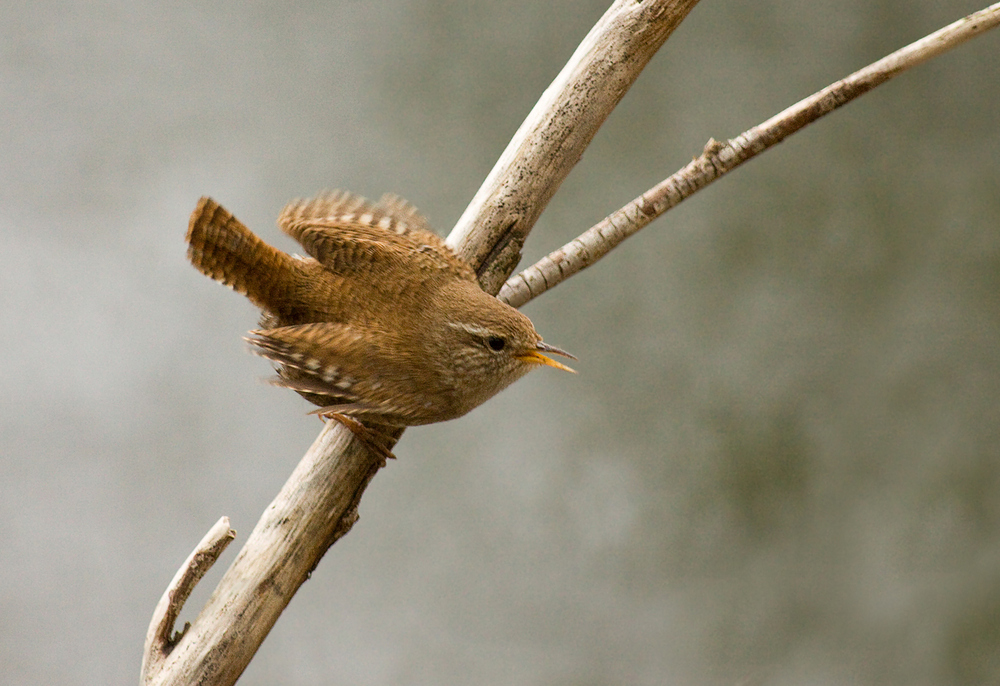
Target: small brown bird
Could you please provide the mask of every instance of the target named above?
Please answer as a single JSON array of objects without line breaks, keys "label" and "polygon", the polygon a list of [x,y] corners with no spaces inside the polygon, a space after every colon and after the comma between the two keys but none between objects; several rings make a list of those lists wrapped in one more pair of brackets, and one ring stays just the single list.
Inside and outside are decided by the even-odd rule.
[{"label": "small brown bird", "polygon": [[464,415],[540,364],[574,371],[542,353],[573,356],[543,342],[526,316],[479,289],[474,270],[453,253],[412,206],[397,196],[385,195],[377,204],[341,191],[287,204],[277,221],[281,229],[301,244],[310,257],[291,256],[265,243],[211,198],[201,198],[191,217],[187,235],[188,257],[197,270],[247,296],[262,312],[260,327],[247,338],[254,352],[276,363],[275,384],[295,390],[320,408],[315,413],[341,421],[378,452],[392,456],[372,435],[391,433],[397,428],[449,420]]}]

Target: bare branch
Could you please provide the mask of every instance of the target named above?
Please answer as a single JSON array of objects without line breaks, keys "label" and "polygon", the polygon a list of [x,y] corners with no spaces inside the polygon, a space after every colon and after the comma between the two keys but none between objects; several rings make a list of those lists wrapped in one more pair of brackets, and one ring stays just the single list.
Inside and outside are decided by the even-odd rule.
[{"label": "bare branch", "polygon": [[152,663],[143,673],[143,684],[233,684],[249,662],[284,608],[330,546],[351,528],[357,517],[357,506],[365,487],[384,462],[374,457],[337,422],[329,422],[306,454],[276,498],[264,513],[241,551],[198,616],[173,648],[164,655],[157,670]]},{"label": "bare branch", "polygon": [[661,183],[647,191],[570,242],[510,279],[500,291],[498,298],[515,307],[519,307],[597,261],[615,247],[665,212],[713,181],[814,121],[908,69],[945,52],[970,39],[1000,24],[1000,2],[941,29],[895,52],[816,93],[726,143],[710,140],[700,156]]},{"label": "bare branch", "polygon": [[[357,520],[357,508],[365,488],[384,462],[370,453],[340,423],[328,423],[250,535],[247,542],[192,625],[178,637],[170,635],[184,600],[232,535],[224,518],[210,532],[178,573],[157,608],[150,628],[142,674],[143,684],[234,684],[289,601],[328,549]],[[513,269],[528,231],[599,127],[664,40],[693,7],[697,0],[617,0],[589,35],[526,120],[448,239],[478,271],[483,287],[493,293]],[[703,159],[702,185],[809,122],[808,115],[783,115],[793,128],[781,129],[770,121],[725,146],[714,144]],[[669,185],[638,198],[631,214],[639,213],[646,223],[690,192]],[[809,107],[826,112],[846,102],[843,95],[821,95]],[[853,86],[858,94],[887,78],[867,75]],[[912,65],[894,65],[891,74]]]},{"label": "bare branch", "polygon": [[[172,647],[157,637],[160,646],[143,666],[143,684],[234,684],[283,610],[327,550],[356,520],[358,503],[371,478],[384,463],[374,457],[340,423],[328,423],[279,494],[261,518],[247,542],[194,622]],[[546,203],[578,159],[600,125],[654,52],[698,0],[617,0],[531,113],[450,238],[494,292],[512,271],[525,236]],[[154,619],[156,637],[164,635],[163,620]]]},{"label": "bare branch", "polygon": [[187,630],[187,626],[176,635],[172,635],[176,621],[187,599],[197,584],[235,537],[236,532],[230,528],[229,519],[224,516],[217,521],[184,562],[167,588],[154,611],[147,634],[141,672],[141,683],[147,684],[161,668],[163,661]]},{"label": "bare branch", "polygon": [[598,129],[666,39],[692,9],[698,0],[616,0],[587,36],[526,118],[449,236],[447,243],[478,270],[480,285],[494,295],[518,263],[525,238],[559,186],[581,157]]}]

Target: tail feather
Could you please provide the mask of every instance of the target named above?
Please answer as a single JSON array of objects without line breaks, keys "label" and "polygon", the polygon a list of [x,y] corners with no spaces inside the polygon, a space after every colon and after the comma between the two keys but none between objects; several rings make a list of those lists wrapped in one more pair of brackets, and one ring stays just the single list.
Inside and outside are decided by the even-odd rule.
[{"label": "tail feather", "polygon": [[202,197],[192,214],[186,238],[188,245],[187,255],[193,266],[204,274],[246,296],[257,306],[273,312],[282,310],[281,304],[293,290],[300,277],[301,269],[294,258],[266,244],[230,213],[209,197]]}]

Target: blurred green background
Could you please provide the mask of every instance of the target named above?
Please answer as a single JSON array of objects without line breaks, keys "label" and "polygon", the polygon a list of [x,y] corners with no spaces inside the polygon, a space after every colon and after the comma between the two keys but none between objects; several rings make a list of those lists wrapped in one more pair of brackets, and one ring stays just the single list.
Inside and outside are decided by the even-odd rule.
[{"label": "blurred green background", "polygon": [[[545,339],[579,355],[578,377],[540,370],[462,420],[408,431],[363,500],[358,525],[326,557],[267,639],[240,684],[828,684],[931,685],[1000,683],[1000,33],[986,35],[879,88],[699,193],[592,268],[525,307]],[[337,186],[375,197],[390,190],[409,198],[446,234],[532,105],[606,7],[609,1],[426,2],[35,2],[8,2],[0,31],[0,309],[6,327],[0,401],[0,682],[19,685],[136,683],[149,615],[177,567],[217,517],[227,514],[240,535],[184,613],[190,620],[321,426],[298,396],[259,383],[269,366],[246,353],[240,336],[257,322],[252,306],[189,267],[182,236],[199,195],[210,194],[271,243],[294,250],[273,224],[286,200]],[[982,6],[965,0],[702,2],[684,22],[612,116],[535,227],[522,266],[560,245],[689,161],[710,137],[732,137],[813,91]]]}]

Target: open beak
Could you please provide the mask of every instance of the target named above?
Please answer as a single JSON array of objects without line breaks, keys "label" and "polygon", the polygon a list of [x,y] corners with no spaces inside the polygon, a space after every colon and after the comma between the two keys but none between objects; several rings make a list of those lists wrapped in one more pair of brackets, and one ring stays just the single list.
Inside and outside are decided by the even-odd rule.
[{"label": "open beak", "polygon": [[539,341],[536,345],[535,349],[516,356],[518,359],[528,363],[545,365],[573,373],[577,373],[573,369],[542,354],[544,352],[552,353],[567,357],[576,360],[575,356],[558,348]]}]

